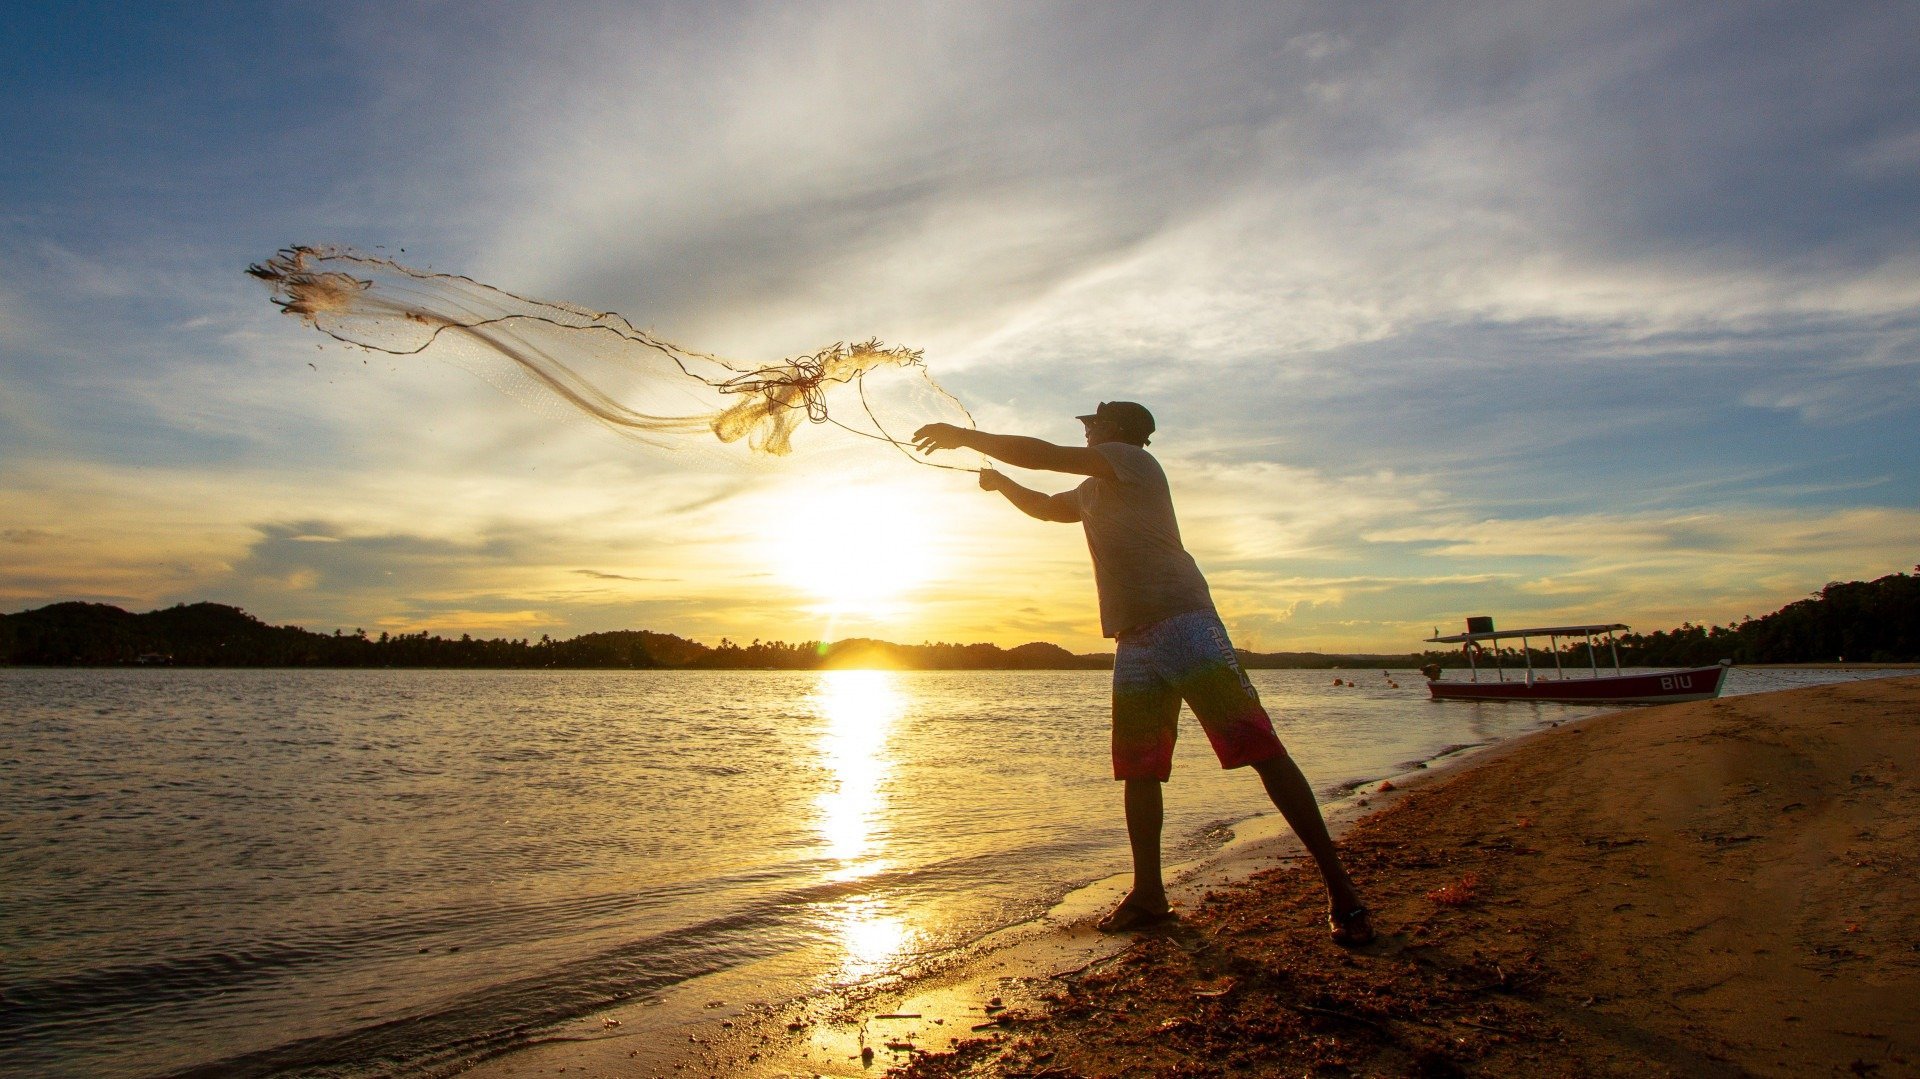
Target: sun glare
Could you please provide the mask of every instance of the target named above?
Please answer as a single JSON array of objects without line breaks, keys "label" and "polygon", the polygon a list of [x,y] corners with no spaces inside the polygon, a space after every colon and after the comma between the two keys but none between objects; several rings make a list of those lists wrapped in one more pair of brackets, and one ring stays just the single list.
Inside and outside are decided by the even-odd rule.
[{"label": "sun glare", "polygon": [[856,879],[883,868],[886,858],[873,836],[883,829],[887,806],[884,785],[893,765],[887,748],[891,729],[905,705],[891,673],[872,670],[823,671],[812,702],[826,722],[819,744],[820,758],[830,774],[830,784],[817,799],[817,825],[827,857],[840,864],[832,879]]},{"label": "sun glare", "polygon": [[774,532],[768,537],[781,578],[789,585],[820,600],[826,613],[872,615],[888,613],[904,594],[931,578],[936,560],[931,545],[934,535],[926,526],[931,514],[919,494],[891,487],[865,486],[799,496],[783,511],[771,515]]}]

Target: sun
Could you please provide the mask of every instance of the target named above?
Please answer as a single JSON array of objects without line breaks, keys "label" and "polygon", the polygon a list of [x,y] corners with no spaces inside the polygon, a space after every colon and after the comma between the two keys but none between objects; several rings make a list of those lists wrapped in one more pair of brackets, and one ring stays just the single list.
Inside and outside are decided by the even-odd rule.
[{"label": "sun", "polygon": [[872,484],[796,495],[773,522],[772,561],[784,583],[819,600],[827,614],[876,616],[896,611],[903,596],[930,579],[936,567],[934,511],[921,494],[909,489]]}]

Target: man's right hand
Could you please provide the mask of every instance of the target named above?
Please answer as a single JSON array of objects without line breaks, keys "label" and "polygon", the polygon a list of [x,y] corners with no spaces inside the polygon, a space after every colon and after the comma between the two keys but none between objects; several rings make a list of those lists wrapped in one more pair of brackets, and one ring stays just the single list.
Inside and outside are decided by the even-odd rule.
[{"label": "man's right hand", "polygon": [[949,450],[964,447],[968,431],[948,423],[932,423],[923,426],[914,432],[913,441],[916,449],[926,455],[937,450]]},{"label": "man's right hand", "polygon": [[1008,477],[991,468],[982,468],[979,473],[979,485],[982,490],[995,492],[1004,490],[1013,483]]}]

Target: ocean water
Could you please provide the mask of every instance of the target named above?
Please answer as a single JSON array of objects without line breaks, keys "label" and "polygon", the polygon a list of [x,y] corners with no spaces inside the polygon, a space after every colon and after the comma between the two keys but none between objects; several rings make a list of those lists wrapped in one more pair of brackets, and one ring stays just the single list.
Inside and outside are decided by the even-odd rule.
[{"label": "ocean water", "polygon": [[[516,1044],[614,1003],[697,998],[703,976],[759,963],[770,1002],[876,977],[1044,911],[1072,888],[1127,868],[1117,786],[1108,778],[1106,672],[544,672],[0,669],[0,1075],[85,1077],[426,1074]],[[1594,710],[1558,705],[1433,704],[1414,673],[1257,671],[1253,675],[1291,751],[1326,800],[1456,747],[1501,739]],[[1191,717],[1184,717],[1165,829],[1171,860],[1217,847],[1236,822],[1271,810],[1250,773],[1219,771]],[[1733,671],[1729,695],[1862,676],[1852,671]]]}]

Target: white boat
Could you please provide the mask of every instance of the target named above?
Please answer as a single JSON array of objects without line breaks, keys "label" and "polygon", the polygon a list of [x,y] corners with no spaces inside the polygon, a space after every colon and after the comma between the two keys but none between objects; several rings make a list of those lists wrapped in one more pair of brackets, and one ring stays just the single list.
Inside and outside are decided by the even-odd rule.
[{"label": "white boat", "polygon": [[[1731,661],[1712,666],[1627,674],[1620,669],[1615,633],[1629,628],[1619,623],[1494,630],[1491,617],[1468,618],[1468,632],[1427,638],[1427,643],[1461,644],[1469,660],[1469,676],[1464,679],[1443,679],[1436,664],[1427,669],[1431,700],[1506,701],[1510,700],[1565,703],[1654,704],[1717,698]],[[1511,671],[1502,665],[1497,647],[1493,651],[1493,669],[1484,676],[1480,664],[1484,641],[1520,640],[1524,666]],[[1587,641],[1588,670],[1569,669],[1561,663],[1560,638],[1583,638]],[[1555,663],[1552,673],[1535,669],[1531,648],[1532,639],[1544,639]],[[1612,659],[1612,673],[1603,673],[1597,661],[1596,635],[1603,635]]]}]

